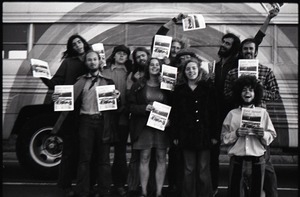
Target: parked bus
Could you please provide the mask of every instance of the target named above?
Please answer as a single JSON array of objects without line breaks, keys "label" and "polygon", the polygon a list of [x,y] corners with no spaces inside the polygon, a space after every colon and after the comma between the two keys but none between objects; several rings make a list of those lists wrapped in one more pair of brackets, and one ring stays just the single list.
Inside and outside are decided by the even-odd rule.
[{"label": "parked bus", "polygon": [[[57,171],[63,146],[63,140],[58,136],[49,134],[59,114],[52,109],[51,93],[39,78],[33,78],[30,63],[31,58],[39,59],[48,62],[52,75],[56,72],[61,62],[62,53],[70,36],[76,33],[81,35],[91,44],[100,43],[104,44],[106,56],[110,55],[114,46],[124,44],[132,50],[139,46],[144,46],[150,49],[152,38],[160,26],[181,12],[188,14],[203,14],[206,24],[206,29],[184,32],[180,24],[175,25],[169,32],[168,36],[184,38],[192,49],[196,51],[205,61],[219,60],[217,54],[223,33],[231,32],[239,35],[241,40],[254,36],[264,21],[267,14],[260,3],[128,3],[98,3],[20,2],[4,2],[3,7],[3,22],[2,26],[3,36],[2,52],[3,74],[2,92],[3,96],[2,123],[3,141],[16,136],[16,151],[19,163],[40,176],[52,174]],[[271,68],[274,72],[278,81],[283,103],[274,103],[270,105],[270,114],[279,136],[272,145],[273,148],[279,148],[283,151],[289,151],[298,148],[298,4],[286,3],[281,9],[279,15],[272,20],[268,28],[267,33],[259,49],[258,58],[261,63]]]}]

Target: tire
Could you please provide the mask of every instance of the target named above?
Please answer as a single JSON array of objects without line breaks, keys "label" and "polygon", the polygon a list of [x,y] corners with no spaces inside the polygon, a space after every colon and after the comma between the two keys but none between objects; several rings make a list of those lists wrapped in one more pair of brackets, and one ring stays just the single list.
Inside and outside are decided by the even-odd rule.
[{"label": "tire", "polygon": [[60,163],[62,153],[63,143],[62,138],[57,135],[50,134],[58,116],[52,115],[43,114],[32,118],[27,121],[19,132],[16,143],[16,151],[17,157],[21,166],[34,175],[39,177],[48,178],[56,178],[58,174],[58,167]]}]

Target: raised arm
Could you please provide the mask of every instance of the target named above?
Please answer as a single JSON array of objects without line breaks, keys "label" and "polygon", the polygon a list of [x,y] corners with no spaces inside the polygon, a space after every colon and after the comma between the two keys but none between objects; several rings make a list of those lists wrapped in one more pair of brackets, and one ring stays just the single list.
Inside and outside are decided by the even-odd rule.
[{"label": "raised arm", "polygon": [[266,34],[266,31],[272,18],[273,18],[278,15],[279,11],[279,9],[274,9],[270,11],[270,12],[267,16],[263,24],[260,28],[258,32],[257,33],[254,38],[256,41],[257,45],[260,45],[263,39]]},{"label": "raised arm", "polygon": [[173,25],[177,23],[179,21],[186,17],[187,16],[181,13],[179,13],[178,16],[175,17],[170,20],[162,26],[160,28],[157,32],[156,35],[166,35],[172,26]]}]

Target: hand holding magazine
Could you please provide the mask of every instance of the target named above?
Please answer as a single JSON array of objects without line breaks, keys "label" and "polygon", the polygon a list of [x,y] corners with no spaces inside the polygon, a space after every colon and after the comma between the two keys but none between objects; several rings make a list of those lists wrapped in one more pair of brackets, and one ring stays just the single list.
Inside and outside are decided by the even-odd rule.
[{"label": "hand holding magazine", "polygon": [[261,109],[253,108],[242,108],[241,118],[241,122],[240,127],[243,128],[247,128],[249,132],[248,131],[248,135],[257,135],[257,133],[253,131],[258,130],[260,130],[261,126],[262,115],[262,111]]},{"label": "hand holding magazine", "polygon": [[147,126],[154,127],[152,128],[158,129],[164,131],[167,124],[169,115],[171,110],[171,107],[167,105],[154,101],[153,104],[153,108],[154,108],[150,113],[147,123]]},{"label": "hand holding magazine", "polygon": [[155,58],[161,59],[168,58],[170,53],[172,39],[173,38],[169,36],[155,35],[154,39],[154,43],[152,53],[152,57],[157,57]]},{"label": "hand holding magazine", "polygon": [[183,27],[183,31],[187,31],[194,30],[202,29],[206,28],[206,26],[205,21],[203,15],[199,14],[188,14],[183,20],[182,18]]},{"label": "hand holding magazine", "polygon": [[163,89],[169,90],[173,91],[176,83],[177,77],[177,72],[178,68],[176,67],[170,66],[163,64],[162,66],[161,79],[161,83],[160,88]]},{"label": "hand holding magazine", "polygon": [[58,96],[54,104],[54,111],[73,111],[74,109],[74,96],[73,85],[56,85],[54,90],[54,94]]},{"label": "hand holding magazine", "polygon": [[272,12],[272,11],[278,9],[276,10],[280,10],[280,7],[282,7],[284,3],[261,3],[262,7],[264,8],[267,13],[268,14]]},{"label": "hand holding magazine", "polygon": [[243,75],[254,75],[258,80],[258,67],[259,63],[258,59],[239,59],[238,64],[238,77],[242,76]]},{"label": "hand holding magazine", "polygon": [[102,86],[97,86],[96,88],[96,92],[98,108],[99,111],[116,110],[117,108],[117,97],[115,89],[115,85],[104,85]]},{"label": "hand holding magazine", "polygon": [[203,61],[201,63],[201,68],[202,68],[209,74],[211,74],[215,72],[215,60],[211,61],[213,62]]},{"label": "hand holding magazine", "polygon": [[106,60],[104,47],[103,43],[97,43],[92,45],[92,49],[97,52],[100,56],[101,60],[103,63],[102,67],[105,67],[106,65]]},{"label": "hand holding magazine", "polygon": [[38,78],[44,78],[51,79],[51,75],[48,63],[45,61],[37,59],[32,59],[30,60],[33,73],[33,77]]}]

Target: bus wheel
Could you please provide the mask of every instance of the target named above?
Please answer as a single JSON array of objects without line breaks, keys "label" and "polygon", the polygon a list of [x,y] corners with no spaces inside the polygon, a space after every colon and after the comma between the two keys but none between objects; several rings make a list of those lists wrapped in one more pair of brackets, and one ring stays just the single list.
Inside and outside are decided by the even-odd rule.
[{"label": "bus wheel", "polygon": [[55,122],[55,120],[48,115],[40,115],[42,116],[35,117],[31,119],[24,125],[17,138],[16,145],[16,152],[19,162],[23,166],[34,174],[40,177],[44,177],[53,178],[58,175],[58,167],[60,163],[61,159],[63,144],[62,138],[56,135],[51,134],[52,129]]}]

